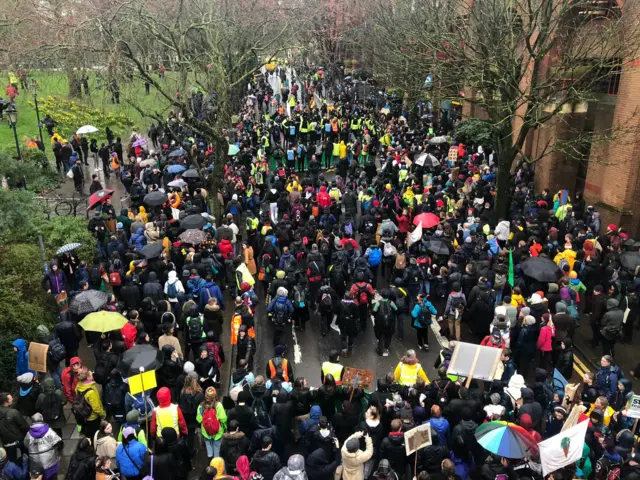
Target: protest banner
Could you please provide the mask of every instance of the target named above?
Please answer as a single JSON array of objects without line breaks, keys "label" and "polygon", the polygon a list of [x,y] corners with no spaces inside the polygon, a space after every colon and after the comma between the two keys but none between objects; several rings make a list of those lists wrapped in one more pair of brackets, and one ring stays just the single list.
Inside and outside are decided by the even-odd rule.
[{"label": "protest banner", "polygon": [[589,423],[586,419],[567,430],[560,433],[538,444],[543,472],[543,476],[547,476],[548,474],[560,469],[577,461],[582,457],[584,441]]}]

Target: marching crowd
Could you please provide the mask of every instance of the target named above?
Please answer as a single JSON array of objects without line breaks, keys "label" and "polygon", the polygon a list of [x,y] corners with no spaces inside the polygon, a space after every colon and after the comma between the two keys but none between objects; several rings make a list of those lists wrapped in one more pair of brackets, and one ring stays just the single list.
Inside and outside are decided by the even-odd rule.
[{"label": "marching crowd", "polygon": [[[635,453],[634,419],[627,415],[633,384],[614,361],[617,342],[630,342],[638,323],[640,278],[636,267],[625,262],[635,243],[616,225],[600,226],[599,212],[568,192],[533,191],[533,173],[525,162],[513,176],[513,197],[508,218],[498,217],[494,209],[496,168],[488,146],[454,144],[444,137],[452,125],[425,115],[413,126],[395,112],[379,113],[348,84],[337,84],[331,103],[315,95],[323,80],[316,73],[291,81],[282,69],[282,88],[276,93],[262,75],[254,79],[238,124],[228,131],[229,143],[239,147],[222,172],[212,169],[213,150],[173,117],[167,129],[154,126],[147,146],[135,132],[116,162],[132,205],[117,212],[106,194],[87,226],[98,242],[95,259],[79,259],[73,250],[55,258],[41,284],[49,295],[74,297],[86,290],[107,291],[100,310],[123,313],[127,325],[103,335],[79,328],[84,315],[64,310],[54,328],[38,327],[36,342],[48,344],[46,375],[29,370],[27,340],[15,340],[18,391],[0,394],[0,466],[4,478],[54,478],[59,471],[66,402],[83,434],[65,479],[180,478],[262,480],[543,479],[539,454],[518,458],[485,449],[476,438],[476,428],[485,422],[501,420],[518,423],[537,442],[559,434],[573,407],[584,406],[583,419],[589,423],[581,459],[551,473],[547,478],[640,479],[640,454]],[[387,356],[394,336],[407,343],[415,331],[415,346],[369,391],[341,382],[344,370],[341,363],[366,328],[374,328],[377,354]],[[330,339],[334,321],[340,337],[318,380],[297,376],[286,345],[291,327],[304,332],[308,321],[319,321],[321,335]],[[490,383],[446,375],[455,345],[464,335],[480,345],[501,349],[500,375]],[[587,313],[594,346],[602,345],[601,369],[564,389],[554,382],[555,369],[568,381],[573,375],[572,336]],[[127,352],[154,352],[157,387],[132,395],[128,387]],[[430,348],[429,333],[435,326],[449,341],[438,357],[436,377],[430,381],[418,356]],[[263,366],[255,361],[259,322],[273,328],[273,357]],[[404,432],[428,421],[432,443],[407,456]],[[223,178],[217,200],[224,208],[223,218],[212,217],[207,187],[211,174]],[[192,470],[192,460],[203,442],[210,464],[202,473]],[[228,389],[222,390],[222,364],[233,361]],[[95,359],[79,358],[78,351],[83,334]],[[221,335],[230,335],[235,355],[223,350]],[[205,168],[189,177],[189,157]],[[192,102],[194,110],[206,107],[206,97]],[[260,302],[265,302],[267,316],[257,316]],[[91,192],[103,190],[96,177]]]}]

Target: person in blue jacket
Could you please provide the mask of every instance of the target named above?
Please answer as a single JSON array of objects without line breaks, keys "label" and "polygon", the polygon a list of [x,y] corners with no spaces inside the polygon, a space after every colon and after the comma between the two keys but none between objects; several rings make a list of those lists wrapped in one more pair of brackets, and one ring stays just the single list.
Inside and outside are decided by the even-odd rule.
[{"label": "person in blue jacket", "polygon": [[12,344],[16,353],[16,376],[20,376],[23,374],[32,371],[28,368],[29,356],[27,347],[27,343],[24,339],[18,338]]},{"label": "person in blue jacket", "polygon": [[208,303],[210,298],[213,297],[217,298],[218,304],[223,311],[224,309],[224,301],[223,296],[219,287],[215,282],[211,274],[206,275],[206,281],[200,290],[199,297],[199,302],[200,312],[204,312],[204,308]]},{"label": "person in blue jacket", "polygon": [[134,246],[137,253],[147,244],[147,240],[144,234],[144,228],[139,227],[135,233],[131,236],[129,240],[129,244]]},{"label": "person in blue jacket", "polygon": [[437,311],[433,305],[429,302],[425,296],[418,296],[418,300],[411,313],[413,321],[412,325],[416,330],[417,334],[418,346],[421,350],[429,351],[428,338],[428,334],[429,328],[432,322],[431,316],[437,314]]},{"label": "person in blue jacket", "polygon": [[136,440],[136,436],[134,428],[130,427],[126,427],[123,432],[123,442],[117,447],[116,454],[117,463],[120,469],[120,473],[125,476],[128,480],[140,480],[145,476],[144,471],[145,459],[147,452],[147,447]]}]

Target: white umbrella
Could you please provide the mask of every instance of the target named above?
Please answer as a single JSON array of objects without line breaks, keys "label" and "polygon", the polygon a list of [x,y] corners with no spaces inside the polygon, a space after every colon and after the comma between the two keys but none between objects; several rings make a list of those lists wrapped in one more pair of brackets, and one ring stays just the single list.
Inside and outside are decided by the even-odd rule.
[{"label": "white umbrella", "polygon": [[157,165],[156,160],[152,158],[148,159],[146,159],[142,161],[138,162],[141,167],[145,167],[149,166],[152,167],[156,167]]},{"label": "white umbrella", "polygon": [[439,137],[435,137],[430,140],[429,141],[430,144],[441,144],[446,143],[448,142],[448,138],[445,136],[437,136]]},{"label": "white umbrella", "polygon": [[187,185],[187,184],[188,183],[181,179],[177,179],[177,180],[172,181],[167,184],[170,187],[174,187],[181,188]]},{"label": "white umbrella", "polygon": [[93,133],[98,132],[97,128],[91,125],[86,125],[81,127],[77,130],[76,134],[80,135],[85,134],[89,134]]}]

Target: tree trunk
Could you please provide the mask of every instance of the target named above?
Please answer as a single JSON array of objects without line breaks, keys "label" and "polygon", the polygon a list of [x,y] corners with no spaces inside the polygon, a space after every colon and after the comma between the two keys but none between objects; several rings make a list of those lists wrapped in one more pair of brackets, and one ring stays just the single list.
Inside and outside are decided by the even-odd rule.
[{"label": "tree trunk", "polygon": [[224,207],[218,196],[221,189],[222,178],[224,174],[224,168],[228,153],[228,142],[225,136],[221,136],[223,131],[229,128],[231,121],[231,116],[228,99],[223,97],[228,94],[226,89],[224,94],[218,96],[218,108],[216,126],[216,131],[214,168],[211,179],[209,194],[209,204],[218,225],[221,224]]},{"label": "tree trunk", "polygon": [[513,156],[511,153],[511,149],[506,152],[496,152],[498,168],[496,183],[496,188],[495,211],[499,219],[500,218],[508,218],[512,194],[511,175],[511,165],[513,161]]}]

